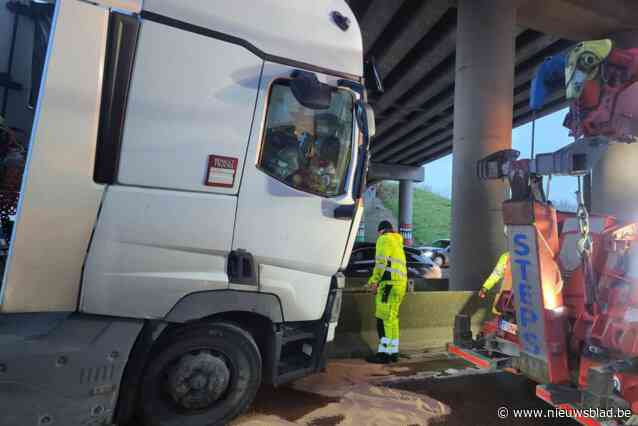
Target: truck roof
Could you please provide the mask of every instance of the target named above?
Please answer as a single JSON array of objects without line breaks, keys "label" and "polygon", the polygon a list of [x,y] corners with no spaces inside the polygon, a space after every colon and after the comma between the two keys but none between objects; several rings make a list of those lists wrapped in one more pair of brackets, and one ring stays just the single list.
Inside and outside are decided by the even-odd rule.
[{"label": "truck roof", "polygon": [[[363,53],[361,33],[357,20],[344,0],[323,0],[301,1],[279,0],[235,0],[231,1],[189,0],[98,0],[99,4],[135,12],[148,13],[168,18],[171,22],[200,27],[232,38],[252,51],[259,51],[266,60],[278,63],[282,59],[299,63],[300,69],[306,65],[354,77],[361,77],[363,73]],[[334,10],[349,19],[350,27],[344,31],[333,22],[331,15]]]}]

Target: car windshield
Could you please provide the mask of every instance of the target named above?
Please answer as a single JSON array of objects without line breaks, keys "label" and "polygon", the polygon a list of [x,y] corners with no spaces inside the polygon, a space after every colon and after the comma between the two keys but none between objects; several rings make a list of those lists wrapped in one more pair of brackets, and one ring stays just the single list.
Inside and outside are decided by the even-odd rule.
[{"label": "car windshield", "polygon": [[414,262],[423,264],[427,265],[431,265],[432,261],[428,258],[420,255],[416,255],[412,254],[408,260],[408,262]]},{"label": "car windshield", "polygon": [[450,245],[450,241],[448,240],[435,240],[431,245],[432,247],[437,248],[446,248]]},{"label": "car windshield", "polygon": [[353,137],[353,114],[354,98],[352,92],[345,89],[336,89],[332,92],[330,107],[321,111],[304,107],[295,98],[287,80],[278,80],[273,83],[270,94],[266,122],[265,138],[259,163],[260,168],[269,175],[297,189],[328,197],[343,194],[350,160]]}]

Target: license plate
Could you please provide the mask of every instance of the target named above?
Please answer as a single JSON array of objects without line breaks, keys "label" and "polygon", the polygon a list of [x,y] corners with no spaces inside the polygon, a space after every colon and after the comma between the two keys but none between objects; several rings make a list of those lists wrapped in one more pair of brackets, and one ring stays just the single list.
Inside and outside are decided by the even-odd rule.
[{"label": "license plate", "polygon": [[500,329],[511,334],[517,335],[517,325],[504,320],[499,320],[499,325]]}]

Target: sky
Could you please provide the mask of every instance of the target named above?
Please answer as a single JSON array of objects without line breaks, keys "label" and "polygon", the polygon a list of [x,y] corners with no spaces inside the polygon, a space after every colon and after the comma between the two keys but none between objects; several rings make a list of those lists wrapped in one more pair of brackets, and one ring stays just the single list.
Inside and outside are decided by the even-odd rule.
[{"label": "sky", "polygon": [[[535,139],[535,153],[551,152],[563,147],[574,140],[568,136],[568,130],[561,125],[568,109],[565,109],[536,120]],[[425,176],[424,185],[437,194],[451,198],[452,175],[452,156],[449,155],[424,166]],[[575,206],[576,202],[577,178],[566,176],[552,177],[549,198],[556,204],[563,202]],[[529,158],[531,150],[531,144],[532,124],[528,123],[513,130],[512,137],[512,148],[521,151],[521,158]],[[544,181],[546,188],[547,177]]]}]

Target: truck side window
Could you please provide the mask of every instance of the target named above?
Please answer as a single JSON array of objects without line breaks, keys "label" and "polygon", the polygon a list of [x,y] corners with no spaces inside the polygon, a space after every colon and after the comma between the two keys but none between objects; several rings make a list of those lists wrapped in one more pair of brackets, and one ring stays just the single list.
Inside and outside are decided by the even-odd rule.
[{"label": "truck side window", "polygon": [[353,109],[354,99],[351,91],[335,88],[332,94],[330,108],[322,110],[315,110],[302,106],[295,98],[288,84],[288,80],[278,80],[272,83],[268,105],[265,132],[258,167],[267,174],[294,188],[322,196],[330,197],[343,194],[350,161],[353,136]]}]

